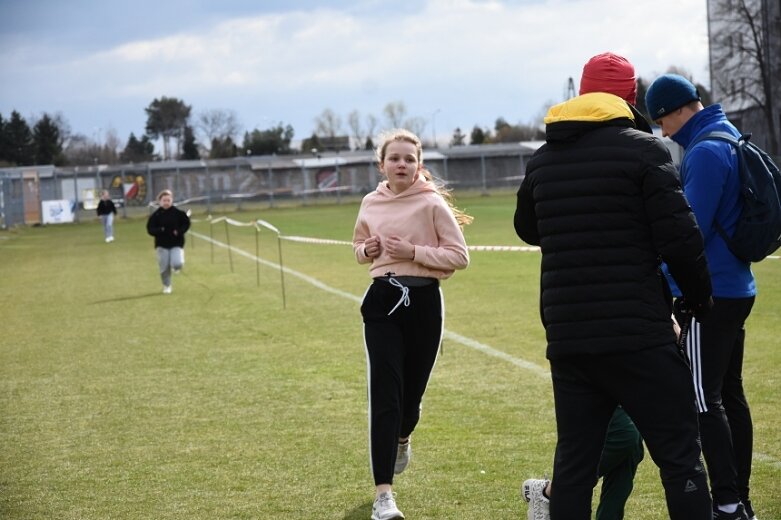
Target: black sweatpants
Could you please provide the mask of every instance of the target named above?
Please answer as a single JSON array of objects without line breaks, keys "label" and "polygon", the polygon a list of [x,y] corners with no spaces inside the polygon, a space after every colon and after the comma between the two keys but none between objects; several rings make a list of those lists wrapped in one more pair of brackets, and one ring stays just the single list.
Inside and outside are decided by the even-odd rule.
[{"label": "black sweatpants", "polygon": [[671,520],[712,520],[711,502],[699,444],[697,417],[690,371],[675,344],[627,353],[597,356],[575,356],[551,361],[558,439],[555,455],[550,510],[552,520],[586,520],[591,518],[591,500],[609,422],[616,407],[619,403],[631,418],[645,441],[650,455],[659,468]]},{"label": "black sweatpants", "polygon": [[361,307],[364,324],[364,339],[366,348],[369,403],[370,459],[375,485],[392,484],[399,439],[410,435],[419,421],[422,399],[438,354],[443,329],[444,307],[438,281],[432,279],[430,284],[423,287],[408,287],[408,306],[403,302],[396,307],[403,295],[401,289],[383,279],[374,281],[366,292]]},{"label": "black sweatpants", "polygon": [[753,423],[743,387],[742,375],[745,335],[744,324],[751,311],[754,301],[752,297],[740,299],[714,298],[714,305],[704,324],[692,319],[686,347],[691,363],[698,409],[703,452],[709,475],[713,500],[718,504],[730,504],[749,499],[749,486],[753,449]]}]

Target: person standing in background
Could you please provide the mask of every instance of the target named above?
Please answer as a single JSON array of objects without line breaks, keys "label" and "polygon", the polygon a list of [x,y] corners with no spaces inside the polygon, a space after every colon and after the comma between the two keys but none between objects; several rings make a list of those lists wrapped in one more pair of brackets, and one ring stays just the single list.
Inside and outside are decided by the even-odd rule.
[{"label": "person standing in background", "polygon": [[101,192],[101,197],[96,210],[98,217],[100,218],[103,225],[105,242],[109,243],[114,241],[113,230],[113,218],[118,213],[107,189]]},{"label": "person standing in background", "polygon": [[187,214],[173,205],[173,193],[167,189],[160,192],[157,197],[159,207],[149,218],[147,222],[147,233],[154,237],[154,244],[156,251],[159,269],[163,285],[163,294],[169,294],[173,291],[171,278],[172,272],[177,272],[181,270],[184,264],[184,252],[185,234],[190,226],[190,220]]},{"label": "person standing in background", "polygon": [[547,142],[533,154],[519,189],[514,224],[518,236],[527,243],[541,247],[540,313],[547,340],[546,356],[550,362],[557,429],[550,507],[551,520],[590,520],[592,497],[609,422],[619,404],[634,422],[660,472],[670,520],[712,520],[711,501],[701,453],[691,373],[676,344],[669,288],[659,266],[664,260],[680,282],[685,298],[698,319],[704,319],[712,305],[710,277],[701,233],[683,192],[671,155],[661,140],[639,129],[637,116],[625,99],[610,93],[591,91],[552,107],[545,118]]},{"label": "person standing in background", "polygon": [[[646,107],[661,129],[663,136],[669,137],[686,150],[680,168],[684,193],[689,201],[703,234],[713,290],[714,306],[707,322],[701,322],[696,316],[692,319],[686,346],[692,366],[704,458],[707,466],[714,506],[714,520],[757,520],[749,495],[753,447],[753,422],[743,387],[742,374],[745,338],[745,323],[755,302],[756,286],[749,262],[741,260],[732,253],[719,230],[732,237],[742,210],[740,173],[736,151],[730,143],[711,139],[697,140],[712,131],[724,132],[736,138],[741,134],[727,118],[719,104],[703,107],[697,89],[689,80],[677,74],[665,74],[656,79],[646,91]],[[668,270],[667,274],[674,296],[681,298],[680,282],[675,273]],[[679,322],[687,318],[678,313]]]}]

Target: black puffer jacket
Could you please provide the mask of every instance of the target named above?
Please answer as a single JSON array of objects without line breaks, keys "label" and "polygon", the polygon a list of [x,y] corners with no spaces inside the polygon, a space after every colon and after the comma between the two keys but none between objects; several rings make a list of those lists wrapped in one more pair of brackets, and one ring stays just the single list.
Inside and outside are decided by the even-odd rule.
[{"label": "black puffer jacket", "polygon": [[518,236],[528,243],[541,246],[541,314],[548,341],[547,358],[554,359],[575,355],[623,352],[671,344],[675,339],[671,323],[669,290],[658,266],[663,258],[677,280],[681,280],[684,296],[697,307],[710,300],[711,289],[701,234],[681,187],[679,177],[666,147],[660,140],[636,128],[639,123],[647,124],[624,100],[608,94],[597,93],[580,96],[552,108],[546,119],[546,142],[529,161],[526,174],[518,193],[514,224]]}]

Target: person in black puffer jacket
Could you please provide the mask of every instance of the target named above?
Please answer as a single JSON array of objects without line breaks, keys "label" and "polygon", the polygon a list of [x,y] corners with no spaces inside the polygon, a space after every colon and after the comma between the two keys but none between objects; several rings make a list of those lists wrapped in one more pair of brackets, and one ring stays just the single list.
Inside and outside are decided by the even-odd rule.
[{"label": "person in black puffer jacket", "polygon": [[[590,519],[591,499],[608,424],[618,404],[623,407],[639,430],[662,476],[670,519],[710,520],[710,498],[698,440],[697,418],[689,369],[675,343],[670,292],[659,266],[662,260],[668,265],[695,315],[703,319],[712,305],[711,289],[702,236],[681,188],[679,177],[665,144],[651,134],[647,122],[628,102],[604,89],[583,94],[551,108],[546,118],[546,143],[532,157],[519,190],[514,223],[518,237],[542,250],[540,310],[548,344],[546,353],[551,365],[558,434],[550,510],[552,520]],[[617,79],[608,75],[601,79],[607,84]]]},{"label": "person in black puffer jacket", "polygon": [[185,234],[190,226],[190,220],[187,214],[173,205],[173,195],[171,191],[166,189],[158,194],[157,200],[160,207],[150,216],[147,222],[147,233],[153,237],[163,286],[163,293],[169,295],[172,291],[171,276],[172,272],[179,272],[184,264],[184,254]]}]

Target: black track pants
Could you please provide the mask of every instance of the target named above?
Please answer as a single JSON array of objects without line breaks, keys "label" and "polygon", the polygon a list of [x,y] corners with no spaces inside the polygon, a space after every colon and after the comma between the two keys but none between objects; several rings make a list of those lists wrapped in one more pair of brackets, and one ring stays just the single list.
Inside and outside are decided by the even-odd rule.
[{"label": "black track pants", "polygon": [[591,501],[609,422],[616,407],[619,403],[631,418],[645,441],[650,455],[659,468],[665,492],[669,515],[672,520],[712,520],[711,502],[699,444],[697,419],[691,373],[675,345],[625,353],[596,356],[576,356],[551,361],[558,439],[555,456],[550,511],[552,520],[586,520],[591,518]]},{"label": "black track pants", "polygon": [[713,308],[703,324],[693,319],[687,339],[687,353],[690,358],[698,407],[703,453],[707,467],[714,503],[728,504],[749,499],[749,486],[753,448],[753,425],[749,406],[743,389],[742,372],[744,352],[745,332],[744,324],[751,311],[754,301],[754,297],[739,299],[715,298]]},{"label": "black track pants", "polygon": [[389,315],[402,296],[402,291],[386,281],[376,280],[368,289],[361,306],[364,325],[364,338],[367,356],[367,369],[369,401],[370,461],[375,484],[392,484],[399,437],[408,437],[419,421],[422,399],[438,354],[443,328],[444,307],[438,281],[424,287],[409,287],[409,306],[400,305]]}]

